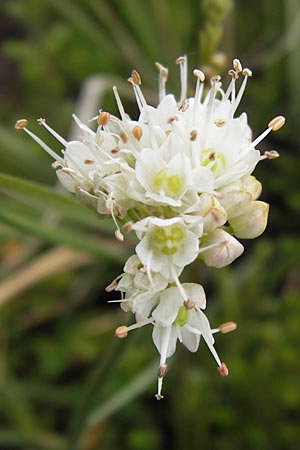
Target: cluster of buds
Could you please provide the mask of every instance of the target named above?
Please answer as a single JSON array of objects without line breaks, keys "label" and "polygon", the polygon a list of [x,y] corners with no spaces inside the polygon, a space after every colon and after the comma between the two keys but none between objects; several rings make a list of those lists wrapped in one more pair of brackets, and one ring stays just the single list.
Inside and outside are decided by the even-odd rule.
[{"label": "cluster of buds", "polygon": [[[227,89],[223,90],[220,75],[212,77],[208,90],[205,84],[205,75],[199,68],[193,71],[196,81],[194,97],[187,97],[187,60],[184,55],[176,61],[180,68],[181,90],[179,102],[170,94],[166,94],[167,69],[158,63],[159,79],[159,103],[156,108],[147,104],[141,89],[141,77],[134,69],[129,80],[132,86],[140,113],[138,120],[132,120],[126,113],[116,87],[113,90],[120,116],[116,117],[102,110],[96,118],[97,130],[93,131],[74,116],[81,131],[80,140],[67,142],[42,119],[37,120],[63,145],[62,155],[57,154],[28,129],[25,118],[16,122],[16,129],[22,129],[44,148],[54,160],[53,166],[62,185],[77,196],[80,201],[93,207],[100,215],[110,215],[116,227],[115,237],[122,242],[125,233],[134,232],[138,240],[134,253],[125,264],[124,271],[107,289],[121,292],[121,308],[134,313],[136,321],[132,326],[119,326],[114,334],[120,338],[126,337],[129,331],[149,324],[153,326],[153,341],[160,354],[157,398],[162,399],[162,381],[167,372],[167,359],[175,352],[177,340],[194,353],[197,349],[202,335],[217,364],[219,373],[225,377],[229,370],[220,359],[214,347],[214,333],[232,331],[237,326],[229,321],[214,330],[203,312],[206,306],[205,292],[200,284],[180,282],[180,277],[185,267],[200,258],[207,266],[220,268],[229,265],[242,254],[244,248],[238,239],[251,239],[260,235],[267,225],[268,204],[257,199],[261,193],[261,183],[251,174],[260,160],[277,158],[278,152],[270,151],[262,154],[256,147],[269,132],[279,130],[286,120],[281,115],[270,121],[265,131],[253,140],[245,112],[234,117],[252,71],[243,67],[238,59],[233,60],[233,68],[229,71],[230,81]],[[237,82],[243,78],[237,90]]]}]

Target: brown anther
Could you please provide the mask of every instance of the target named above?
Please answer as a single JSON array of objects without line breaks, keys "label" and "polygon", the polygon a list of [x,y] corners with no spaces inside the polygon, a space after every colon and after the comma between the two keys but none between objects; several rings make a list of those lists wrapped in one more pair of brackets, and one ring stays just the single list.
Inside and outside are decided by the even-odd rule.
[{"label": "brown anther", "polygon": [[168,365],[165,363],[161,365],[158,370],[158,378],[162,378],[167,374],[168,370]]},{"label": "brown anther", "polygon": [[19,130],[25,128],[28,124],[28,123],[27,119],[19,119],[21,120],[17,120],[15,124],[15,129]]},{"label": "brown anther", "polygon": [[184,307],[188,310],[191,310],[195,308],[195,302],[193,300],[189,299],[185,300],[183,303]]},{"label": "brown anther", "polygon": [[167,137],[172,133],[172,130],[166,130],[165,133]]},{"label": "brown anther", "polygon": [[218,367],[217,369],[219,373],[222,377],[224,377],[228,376],[229,372],[227,367],[225,363],[223,361],[221,364],[221,367]]},{"label": "brown anther", "polygon": [[128,332],[128,327],[124,325],[123,325],[121,326],[120,326],[116,329],[114,335],[115,333],[115,336],[121,339],[125,338],[126,336],[127,338]]},{"label": "brown anther", "polygon": [[123,211],[123,209],[121,205],[117,204],[115,204],[115,211],[117,216],[121,216]]},{"label": "brown anther", "polygon": [[230,69],[228,72],[229,75],[234,79],[238,79],[239,77],[238,73],[233,69]]},{"label": "brown anther", "polygon": [[239,59],[235,58],[233,61],[233,66],[234,70],[238,73],[242,72],[243,68],[242,69],[242,65]]},{"label": "brown anther", "polygon": [[127,222],[124,224],[122,230],[123,228],[124,233],[130,233],[128,232],[132,231],[133,222],[132,221],[128,221],[130,222]]},{"label": "brown anther", "polygon": [[131,73],[131,77],[133,84],[137,85],[141,85],[141,78],[138,72],[134,69]]},{"label": "brown anther", "polygon": [[284,125],[286,120],[284,116],[278,116],[274,118],[268,123],[268,128],[272,128],[272,131],[277,131]]},{"label": "brown anther", "polygon": [[125,312],[129,312],[130,310],[130,306],[128,301],[124,301],[120,303],[120,308]]},{"label": "brown anther", "polygon": [[243,75],[245,76],[252,77],[252,70],[248,68],[244,68],[242,72]]},{"label": "brown anther", "polygon": [[227,322],[222,324],[218,327],[221,333],[224,334],[228,333],[232,331],[236,330],[237,326],[238,325],[234,322]]},{"label": "brown anther", "polygon": [[46,121],[45,118],[39,118],[38,120],[37,118],[37,122],[41,127],[44,123],[45,124]]},{"label": "brown anther", "polygon": [[178,107],[179,111],[182,111],[183,112],[187,110],[189,106],[189,99],[187,98],[185,99],[184,99]]},{"label": "brown anther", "polygon": [[110,152],[114,154],[118,153],[120,150],[120,148],[119,147],[115,147],[111,149]]},{"label": "brown anther", "polygon": [[180,64],[186,62],[187,58],[185,56],[181,56],[176,59],[176,64]]},{"label": "brown anther", "polygon": [[122,129],[119,134],[120,137],[123,142],[126,143],[128,139],[128,136]]},{"label": "brown anther", "polygon": [[103,126],[107,125],[111,118],[110,113],[103,111],[102,111],[97,118],[97,123],[99,126]]},{"label": "brown anther", "polygon": [[277,151],[273,150],[269,151],[265,151],[264,154],[266,158],[271,160],[274,159],[278,158],[280,155]]},{"label": "brown anther", "polygon": [[190,133],[190,139],[191,141],[195,141],[197,137],[197,132],[196,130],[192,130]]},{"label": "brown anther", "polygon": [[157,62],[155,64],[156,68],[159,70],[161,77],[165,80],[163,81],[167,81],[168,75],[168,69],[161,64]]},{"label": "brown anther", "polygon": [[85,159],[84,162],[84,164],[89,165],[94,164],[95,161],[90,159]]},{"label": "brown anther", "polygon": [[105,291],[108,292],[112,292],[117,287],[118,283],[117,279],[114,279],[107,287],[106,285]]},{"label": "brown anther", "polygon": [[132,134],[137,141],[141,141],[140,140],[143,134],[142,128],[141,127],[137,125],[138,126],[135,126],[132,130]]},{"label": "brown anther", "polygon": [[171,116],[167,119],[167,123],[170,124],[174,122],[174,121],[178,121],[178,116],[174,115],[175,116]]},{"label": "brown anther", "polygon": [[205,74],[199,69],[194,69],[193,72],[194,76],[195,76],[202,82],[206,81],[205,80]]},{"label": "brown anther", "polygon": [[214,124],[218,127],[223,127],[221,126],[225,125],[226,121],[223,119],[218,119],[214,121]]}]

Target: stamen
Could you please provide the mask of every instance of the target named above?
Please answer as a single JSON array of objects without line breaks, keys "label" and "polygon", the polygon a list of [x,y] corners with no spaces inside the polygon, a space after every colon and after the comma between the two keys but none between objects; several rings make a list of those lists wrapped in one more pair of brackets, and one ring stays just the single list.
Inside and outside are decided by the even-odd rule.
[{"label": "stamen", "polygon": [[117,287],[119,279],[124,275],[122,274],[120,275],[113,280],[105,289],[106,292],[112,292]]},{"label": "stamen", "polygon": [[194,69],[193,72],[194,76],[196,76],[197,80],[194,98],[194,114],[196,114],[197,107],[201,101],[202,96],[204,87],[205,75],[200,69]]},{"label": "stamen", "polygon": [[116,334],[114,335],[120,339],[124,339],[123,338],[127,337],[128,333],[129,330],[127,326],[123,325],[121,326],[120,326],[116,329],[114,334]]},{"label": "stamen", "polygon": [[186,56],[182,56],[176,59],[176,64],[179,64],[180,66],[180,70],[181,90],[179,103],[182,103],[183,101],[187,96],[187,68],[188,70],[187,63],[187,58]]},{"label": "stamen", "polygon": [[17,129],[21,129],[23,130],[36,142],[54,159],[60,162],[63,166],[64,161],[62,157],[61,157],[49,147],[37,136],[32,132],[26,128],[27,123],[29,122],[25,119],[21,119],[16,122],[15,127]]},{"label": "stamen", "polygon": [[140,141],[141,138],[143,134],[142,128],[141,127],[137,125],[138,126],[136,126],[132,129],[132,133],[136,140],[139,141]]},{"label": "stamen", "polygon": [[28,124],[28,120],[26,119],[20,119],[18,120],[17,120],[15,124],[15,128],[18,130],[25,128]]},{"label": "stamen", "polygon": [[244,78],[241,86],[238,93],[237,97],[230,113],[231,117],[233,116],[240,103],[242,97],[244,93],[247,83],[248,77],[250,77],[252,76],[252,72],[250,69],[246,68],[244,69],[243,69],[242,73],[244,76]]},{"label": "stamen", "polygon": [[[161,333],[162,331],[162,343],[161,350],[160,367],[161,367],[165,368],[166,364],[166,357],[168,349],[170,337],[171,335],[171,330],[172,326],[167,326],[169,327],[163,327]],[[158,375],[158,388],[157,393],[155,396],[157,400],[161,400],[163,397],[161,393],[162,392],[163,378]]]},{"label": "stamen", "polygon": [[120,230],[120,228],[115,217],[114,210],[115,202],[111,198],[107,200],[106,205],[107,207],[110,211],[111,216],[116,227],[115,235],[116,239],[122,242],[124,241],[124,237]]},{"label": "stamen", "polygon": [[170,268],[173,279],[184,301],[188,299],[185,291],[179,280],[177,275],[175,269],[174,265],[172,264]]},{"label": "stamen", "polygon": [[68,142],[64,139],[54,130],[47,124],[45,119],[44,118],[40,118],[36,120],[40,126],[42,126],[47,129],[50,133],[51,134],[65,147],[66,147],[67,143]]},{"label": "stamen", "polygon": [[263,156],[262,154],[261,158],[260,156],[260,161],[267,159],[271,160],[276,159],[281,156],[280,155],[276,150],[272,150],[270,151],[265,151]]},{"label": "stamen", "polygon": [[272,129],[272,131],[278,131],[284,125],[286,120],[284,116],[277,116],[269,122],[268,127]]},{"label": "stamen", "polygon": [[120,115],[122,120],[125,121],[127,120],[127,116],[126,114],[120,98],[118,91],[116,86],[113,86],[113,92],[117,105]]},{"label": "stamen", "polygon": [[129,79],[128,77],[128,81],[132,84],[135,96],[136,96],[137,103],[140,110],[141,111],[146,105],[147,107],[147,103],[143,94],[140,87],[141,83],[141,79],[139,73],[135,70],[133,70]]},{"label": "stamen", "polygon": [[217,368],[218,371],[221,376],[224,377],[228,376],[229,372],[227,367],[225,363],[223,362],[222,362],[220,367]]},{"label": "stamen", "polygon": [[188,310],[191,310],[195,308],[195,302],[193,300],[189,299],[185,300],[183,303],[184,307]]},{"label": "stamen", "polygon": [[233,61],[233,67],[236,71],[238,73],[242,72],[242,69],[243,71],[242,65],[239,59],[235,58]]},{"label": "stamen", "polygon": [[102,111],[97,118],[97,123],[99,126],[103,126],[107,125],[111,118],[110,113],[103,111]]},{"label": "stamen", "polygon": [[237,326],[238,325],[234,322],[226,322],[218,326],[220,332],[223,334],[225,334],[233,331],[236,330]]},{"label": "stamen", "polygon": [[164,98],[166,94],[166,90],[165,87],[168,77],[168,69],[159,63],[157,62],[155,65],[159,71],[159,81],[158,85],[159,97],[159,101],[160,101]]}]

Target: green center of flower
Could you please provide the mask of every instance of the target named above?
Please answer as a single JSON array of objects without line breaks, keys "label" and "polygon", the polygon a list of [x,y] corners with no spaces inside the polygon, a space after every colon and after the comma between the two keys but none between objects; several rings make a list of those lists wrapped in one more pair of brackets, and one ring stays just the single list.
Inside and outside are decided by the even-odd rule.
[{"label": "green center of flower", "polygon": [[204,166],[209,166],[210,170],[214,173],[215,176],[219,176],[224,171],[226,164],[226,162],[223,154],[218,152],[213,148],[209,148],[202,151],[201,156],[201,164]]},{"label": "green center of flower", "polygon": [[186,306],[181,306],[178,311],[177,316],[174,322],[173,321],[173,325],[179,325],[180,327],[184,326],[187,322],[189,317],[189,311],[184,307]]},{"label": "green center of flower", "polygon": [[152,239],[154,244],[163,254],[168,255],[172,255],[176,253],[181,246],[183,242],[184,238],[184,232],[179,225],[173,225],[166,227],[156,227],[152,233]]},{"label": "green center of flower", "polygon": [[168,170],[167,168],[163,168],[156,174],[153,180],[153,185],[154,189],[158,192],[164,191],[166,195],[170,197],[174,197],[178,196],[182,188],[182,183],[181,179],[178,175],[174,174],[170,175],[167,174]]}]

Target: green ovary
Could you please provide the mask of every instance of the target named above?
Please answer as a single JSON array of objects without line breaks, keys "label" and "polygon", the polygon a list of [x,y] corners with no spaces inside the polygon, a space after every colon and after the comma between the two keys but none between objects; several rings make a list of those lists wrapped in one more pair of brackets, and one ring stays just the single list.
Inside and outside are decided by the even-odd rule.
[{"label": "green ovary", "polygon": [[179,325],[180,327],[184,326],[187,322],[189,317],[189,311],[183,306],[181,306],[178,311],[177,317],[173,323],[173,325]]},{"label": "green ovary", "polygon": [[182,183],[181,178],[177,175],[176,174],[170,175],[167,174],[168,169],[167,168],[163,168],[156,174],[153,180],[153,184],[154,190],[158,192],[163,191],[167,196],[172,197],[176,197],[179,195],[182,188]]},{"label": "green ovary", "polygon": [[210,170],[214,173],[215,177],[221,175],[225,168],[226,164],[226,162],[223,154],[218,152],[213,148],[208,148],[201,152],[201,163],[204,167],[205,166],[209,165]]},{"label": "green ovary", "polygon": [[152,233],[152,239],[155,246],[157,248],[164,254],[168,256],[175,254],[181,246],[183,242],[184,238],[184,233],[182,229],[179,225],[173,225],[166,227],[156,227]]}]

